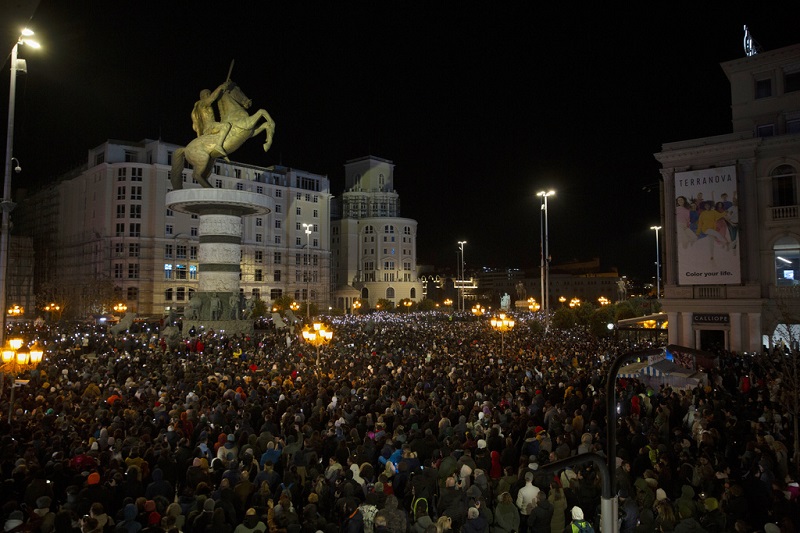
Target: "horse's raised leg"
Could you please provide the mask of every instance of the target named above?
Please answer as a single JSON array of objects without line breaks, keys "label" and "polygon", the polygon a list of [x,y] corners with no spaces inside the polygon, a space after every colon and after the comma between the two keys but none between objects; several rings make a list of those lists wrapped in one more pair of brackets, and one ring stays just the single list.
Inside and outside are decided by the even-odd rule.
[{"label": "horse's raised leg", "polygon": [[[252,133],[250,134],[250,138],[254,137],[263,131],[266,131],[266,139],[263,147],[264,151],[267,151],[271,145],[275,127],[275,123],[267,111],[263,109],[259,109],[252,114],[242,126],[243,129],[252,129]],[[257,122],[263,118],[265,121],[256,127]]]}]

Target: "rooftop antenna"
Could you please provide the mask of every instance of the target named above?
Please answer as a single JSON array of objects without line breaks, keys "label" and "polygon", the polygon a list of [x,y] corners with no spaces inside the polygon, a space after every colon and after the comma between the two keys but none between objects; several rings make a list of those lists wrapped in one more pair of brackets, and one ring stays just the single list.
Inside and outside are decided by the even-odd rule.
[{"label": "rooftop antenna", "polygon": [[744,24],[744,38],[743,43],[746,56],[750,57],[755,55],[762,51],[760,45],[755,41],[750,33],[748,26]]}]

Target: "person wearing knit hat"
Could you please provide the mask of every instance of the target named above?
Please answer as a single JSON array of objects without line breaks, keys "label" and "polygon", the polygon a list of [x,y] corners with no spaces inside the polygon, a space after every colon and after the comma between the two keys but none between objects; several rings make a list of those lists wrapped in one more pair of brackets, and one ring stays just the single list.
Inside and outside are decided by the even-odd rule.
[{"label": "person wearing knit hat", "polygon": [[668,499],[667,495],[663,488],[658,488],[656,491],[656,501],[660,501]]},{"label": "person wearing knit hat", "polygon": [[594,533],[594,528],[589,522],[585,520],[583,510],[578,506],[573,506],[570,512],[572,520],[571,519],[570,528],[573,533],[581,532],[587,532]]},{"label": "person wearing knit hat", "polygon": [[701,526],[708,531],[726,531],[727,516],[719,507],[719,503],[716,497],[707,497],[703,502],[706,513],[701,517],[700,522]]}]

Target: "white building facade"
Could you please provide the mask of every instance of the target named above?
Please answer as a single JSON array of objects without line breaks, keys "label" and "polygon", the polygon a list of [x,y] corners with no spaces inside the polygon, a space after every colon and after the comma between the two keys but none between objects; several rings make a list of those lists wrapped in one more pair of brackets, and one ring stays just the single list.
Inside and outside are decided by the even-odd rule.
[{"label": "white building facade", "polygon": [[391,161],[372,156],[347,161],[345,165],[345,188],[339,207],[341,216],[331,222],[331,245],[336,308],[349,310],[355,300],[366,302],[374,308],[382,298],[396,305],[402,300],[420,301],[423,297],[423,286],[417,271],[417,221],[401,217],[399,196],[394,187],[394,165]]},{"label": "white building facade", "polygon": [[664,144],[656,159],[661,163],[663,180],[664,310],[669,318],[669,342],[695,348],[721,347],[739,352],[757,351],[774,342],[779,324],[800,322],[800,206],[798,202],[800,159],[800,44],[723,63],[722,67],[730,82],[733,133],[724,135]]},{"label": "white building facade", "polygon": [[[165,197],[170,188],[171,157],[177,145],[151,140],[136,142],[110,141],[88,151],[87,165],[25,200],[15,215],[19,227],[33,238],[37,257],[37,285],[40,290],[68,304],[77,315],[98,311],[97,305],[109,299],[105,287],[114,292],[112,297],[140,315],[159,316],[172,310],[180,313],[198,283],[199,222],[195,215],[176,213],[166,208]],[[261,167],[218,160],[209,181],[214,187],[243,190],[272,197],[274,211],[266,215],[243,217],[240,291],[247,297],[257,297],[268,303],[284,295],[326,309],[331,303],[330,252],[330,186],[328,177],[281,166]],[[185,170],[184,188],[199,187]]]}]

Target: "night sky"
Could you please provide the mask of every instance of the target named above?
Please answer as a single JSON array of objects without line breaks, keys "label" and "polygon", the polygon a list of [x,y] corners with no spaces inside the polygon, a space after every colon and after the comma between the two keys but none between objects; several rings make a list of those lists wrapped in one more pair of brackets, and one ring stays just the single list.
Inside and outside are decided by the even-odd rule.
[{"label": "night sky", "polygon": [[[609,3],[565,4],[559,9],[530,2],[498,7],[496,2],[291,2],[79,1],[36,1],[30,23],[44,49],[20,48],[30,73],[18,77],[15,153],[25,171],[14,178],[14,187],[39,185],[86,161],[87,150],[109,139],[138,141],[148,137],[184,145],[194,137],[189,114],[201,88],[213,89],[225,79],[231,60],[236,60],[232,77],[255,104],[268,110],[277,124],[273,147],[265,154],[255,139],[233,154],[231,159],[261,166],[280,164],[330,176],[333,194],[342,194],[344,161],[370,154],[395,162],[395,186],[401,198],[403,216],[418,220],[418,262],[456,269],[458,240],[466,240],[466,268],[539,266],[540,204],[536,191],[555,189],[549,204],[550,250],[554,263],[596,257],[628,276],[655,277],[655,239],[651,226],[659,222],[658,165],[653,156],[663,143],[730,132],[730,91],[719,63],[743,57],[743,24],[747,24],[763,50],[799,43],[800,2],[771,2],[729,11],[730,2],[680,9],[675,2],[622,9]],[[0,78],[3,125],[7,118],[8,60]],[[8,34],[13,21],[5,19],[2,29]]]}]

